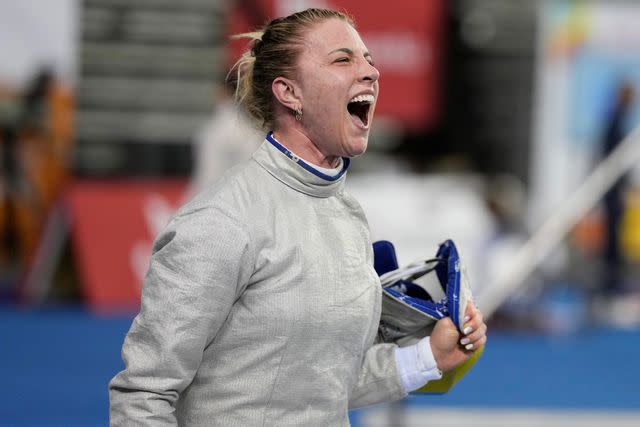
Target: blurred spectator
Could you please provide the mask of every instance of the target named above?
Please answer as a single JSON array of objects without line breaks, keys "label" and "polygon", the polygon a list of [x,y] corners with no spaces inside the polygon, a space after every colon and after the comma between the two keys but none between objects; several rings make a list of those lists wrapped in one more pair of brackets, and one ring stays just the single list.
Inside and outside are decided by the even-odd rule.
[{"label": "blurred spectator", "polygon": [[6,100],[0,118],[2,161],[1,187],[2,191],[2,252],[3,270],[7,276],[11,277],[19,270],[29,252],[30,240],[21,226],[24,222],[25,209],[38,215],[41,210],[40,204],[28,179],[23,153],[25,150],[24,143],[45,130],[47,113],[47,95],[52,79],[51,73],[45,69],[36,76],[24,95]]},{"label": "blurred spectator", "polygon": [[[227,170],[251,156],[265,138],[266,133],[261,130],[235,102],[232,95],[235,90],[235,79],[233,73],[217,85],[215,95],[215,106],[210,118],[197,131],[194,137],[194,166],[187,197],[192,197],[199,191],[215,182]],[[228,36],[225,55],[225,70],[232,69],[234,64],[246,47],[246,41],[230,39],[234,35],[243,33],[260,26],[267,18],[263,5],[253,0],[234,0],[228,2],[225,19]]]},{"label": "blurred spectator", "polygon": [[[603,266],[599,286],[596,290],[596,294],[592,300],[592,312],[595,320],[619,327],[640,327],[640,295],[634,295],[628,285],[628,278],[626,274],[627,264],[622,249],[622,223],[625,210],[625,198],[629,181],[628,174],[622,176],[605,195],[603,199],[605,236],[603,252]],[[605,158],[616,149],[626,135],[629,128],[629,120],[635,98],[635,88],[629,81],[623,80],[617,85],[611,111],[607,118],[602,138],[602,154]]]},{"label": "blurred spectator", "polygon": [[22,94],[8,94],[2,97],[0,112],[0,157],[2,164],[0,175],[0,268],[2,274],[2,294],[13,294],[19,281],[29,266],[35,254],[43,224],[49,209],[53,205],[66,178],[68,153],[71,140],[71,97],[69,93],[57,85],[50,69],[42,68]]},{"label": "blurred spectator", "polygon": [[194,170],[189,189],[189,196],[192,196],[200,190],[216,181],[224,172],[233,166],[250,157],[253,152],[264,139],[265,135],[247,116],[245,112],[236,104],[231,95],[231,88],[225,84],[221,84],[218,89],[216,105],[211,117],[198,131],[194,139]]},{"label": "blurred spectator", "polygon": [[[623,272],[624,266],[621,248],[620,228],[624,210],[624,195],[627,178],[622,176],[605,195],[603,200],[605,213],[606,235],[604,251],[604,259],[605,265],[600,292],[608,299],[617,295],[623,290]],[[602,143],[603,157],[608,156],[618,145],[626,134],[629,114],[632,108],[635,96],[634,87],[628,81],[623,81],[617,86],[613,107],[605,125]]]}]

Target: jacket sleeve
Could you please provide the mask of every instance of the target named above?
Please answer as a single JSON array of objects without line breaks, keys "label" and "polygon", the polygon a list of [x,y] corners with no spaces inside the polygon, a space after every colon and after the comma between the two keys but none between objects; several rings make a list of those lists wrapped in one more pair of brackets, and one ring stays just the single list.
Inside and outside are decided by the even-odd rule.
[{"label": "jacket sleeve", "polygon": [[176,426],[175,404],[180,395],[191,382],[201,362],[204,348],[212,341],[229,313],[234,302],[248,281],[253,263],[246,231],[234,220],[223,213],[209,209],[200,210],[177,216],[156,239],[143,288],[140,313],[135,318],[123,344],[122,353],[125,368],[113,378],[109,385],[110,411],[110,426]]},{"label": "jacket sleeve", "polygon": [[349,408],[353,409],[384,402],[389,402],[403,398],[408,395],[402,384],[399,372],[396,365],[395,350],[396,344],[374,344],[365,353],[361,369],[357,383],[353,389],[349,399]]}]

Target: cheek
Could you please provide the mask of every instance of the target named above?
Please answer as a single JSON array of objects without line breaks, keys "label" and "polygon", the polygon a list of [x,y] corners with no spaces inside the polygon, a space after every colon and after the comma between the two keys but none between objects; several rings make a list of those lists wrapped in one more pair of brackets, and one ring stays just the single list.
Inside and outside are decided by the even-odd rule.
[{"label": "cheek", "polygon": [[324,116],[333,120],[335,120],[336,116],[341,113],[341,108],[340,103],[337,99],[336,92],[329,87],[319,90],[319,96],[315,100],[318,109],[317,111]]},{"label": "cheek", "polygon": [[319,120],[322,126],[331,126],[339,116],[344,114],[346,107],[342,103],[348,90],[348,86],[344,81],[343,77],[332,73],[323,78],[319,78],[314,81],[312,85],[307,88],[308,93],[312,96],[307,98],[308,110],[313,111],[314,119]]}]

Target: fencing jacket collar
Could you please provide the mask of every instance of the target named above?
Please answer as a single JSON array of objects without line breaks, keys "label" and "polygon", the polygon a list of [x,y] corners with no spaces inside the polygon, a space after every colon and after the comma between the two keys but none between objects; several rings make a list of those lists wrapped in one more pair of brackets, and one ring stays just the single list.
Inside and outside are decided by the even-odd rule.
[{"label": "fencing jacket collar", "polygon": [[319,170],[313,165],[301,159],[277,141],[270,132],[266,137],[265,141],[253,155],[253,159],[278,180],[290,187],[307,195],[324,198],[337,194],[343,189],[346,177],[346,172],[350,163],[350,159],[344,157],[341,170],[335,175],[328,175]]}]

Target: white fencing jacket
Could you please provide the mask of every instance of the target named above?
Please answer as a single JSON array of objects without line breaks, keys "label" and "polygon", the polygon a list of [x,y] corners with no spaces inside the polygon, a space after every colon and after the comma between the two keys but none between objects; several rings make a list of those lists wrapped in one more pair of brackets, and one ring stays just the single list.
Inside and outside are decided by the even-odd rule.
[{"label": "white fencing jacket", "polygon": [[154,243],[153,253],[143,289],[141,309],[125,339],[122,352],[126,367],[109,384],[111,426],[333,426],[348,425],[348,409],[406,397],[395,361],[393,344],[374,344],[380,317],[381,293],[379,279],[373,267],[371,242],[366,218],[359,204],[344,189],[347,159],[340,174],[330,178],[298,159],[269,136],[249,161],[232,170],[213,187],[182,207]]}]

